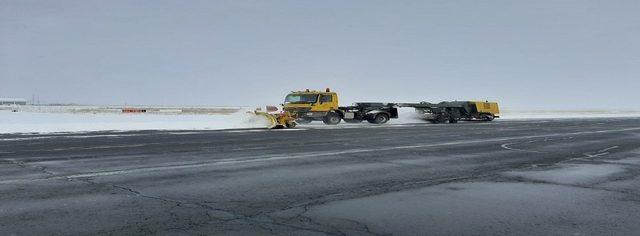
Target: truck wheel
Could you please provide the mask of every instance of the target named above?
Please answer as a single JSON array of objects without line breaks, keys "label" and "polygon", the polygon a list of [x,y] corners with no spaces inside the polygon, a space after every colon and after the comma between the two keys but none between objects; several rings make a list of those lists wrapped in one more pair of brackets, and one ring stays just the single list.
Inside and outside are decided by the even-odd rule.
[{"label": "truck wheel", "polygon": [[314,120],[307,118],[299,118],[301,119],[297,119],[296,122],[300,124],[308,124],[312,122]]},{"label": "truck wheel", "polygon": [[491,114],[485,114],[484,119],[482,120],[486,121],[490,121],[494,120],[495,117]]},{"label": "truck wheel", "polygon": [[383,124],[388,122],[389,120],[389,116],[387,114],[383,113],[376,114],[373,118],[368,120],[368,122],[376,124]]},{"label": "truck wheel", "polygon": [[336,125],[340,123],[342,119],[342,117],[338,114],[333,112],[329,112],[323,119],[323,122],[328,125]]},{"label": "truck wheel", "polygon": [[361,123],[362,121],[363,120],[355,119],[345,119],[343,120],[347,123]]}]

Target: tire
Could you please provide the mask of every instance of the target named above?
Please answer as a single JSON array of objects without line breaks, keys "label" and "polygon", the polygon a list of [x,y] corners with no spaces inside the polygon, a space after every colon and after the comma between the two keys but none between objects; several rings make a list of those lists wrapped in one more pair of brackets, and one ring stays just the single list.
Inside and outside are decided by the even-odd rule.
[{"label": "tire", "polygon": [[384,113],[378,113],[380,114],[376,114],[373,118],[368,120],[368,122],[376,124],[383,124],[388,122],[390,118],[388,117],[390,116]]},{"label": "tire", "polygon": [[361,123],[362,121],[363,120],[355,119],[345,119],[343,120],[347,123]]},{"label": "tire", "polygon": [[297,124],[296,122],[287,122],[286,125],[287,128],[295,128]]},{"label": "tire", "polygon": [[342,117],[338,114],[334,112],[330,112],[323,118],[323,122],[328,125],[335,125],[339,124],[342,120]]},{"label": "tire", "polygon": [[448,120],[442,115],[439,115],[435,118],[434,122],[435,121],[434,123],[444,123]]},{"label": "tire", "polygon": [[312,122],[314,120],[307,118],[299,118],[301,119],[297,119],[296,122],[300,124],[308,124]]},{"label": "tire", "polygon": [[495,117],[491,114],[485,114],[484,118],[482,119],[485,121],[493,121]]}]

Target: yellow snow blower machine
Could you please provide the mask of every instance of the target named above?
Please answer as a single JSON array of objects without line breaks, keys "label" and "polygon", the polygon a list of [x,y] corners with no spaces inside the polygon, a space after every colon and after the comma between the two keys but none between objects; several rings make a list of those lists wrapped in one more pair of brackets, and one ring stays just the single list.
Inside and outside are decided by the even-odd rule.
[{"label": "yellow snow blower machine", "polygon": [[293,128],[297,125],[296,118],[291,115],[288,111],[283,111],[279,112],[277,107],[271,106],[267,106],[265,111],[263,111],[259,108],[253,111],[254,115],[260,116],[266,118],[268,123],[266,128],[271,129]]}]

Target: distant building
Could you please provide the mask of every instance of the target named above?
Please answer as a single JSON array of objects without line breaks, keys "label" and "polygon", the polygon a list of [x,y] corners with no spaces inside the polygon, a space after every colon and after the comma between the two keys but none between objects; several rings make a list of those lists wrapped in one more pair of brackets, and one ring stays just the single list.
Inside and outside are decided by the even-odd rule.
[{"label": "distant building", "polygon": [[16,98],[0,98],[0,105],[27,105],[27,101],[26,99]]}]

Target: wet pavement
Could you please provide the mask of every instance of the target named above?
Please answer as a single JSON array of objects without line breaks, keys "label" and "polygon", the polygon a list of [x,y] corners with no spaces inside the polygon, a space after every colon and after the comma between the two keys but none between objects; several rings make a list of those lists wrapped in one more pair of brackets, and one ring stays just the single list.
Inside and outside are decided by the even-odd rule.
[{"label": "wet pavement", "polygon": [[598,119],[523,120],[518,121],[472,122],[439,125],[423,124],[386,125],[302,126],[294,130],[158,131],[0,135],[0,235],[109,235],[113,234],[220,235],[488,235],[631,235],[640,231],[637,221],[640,215],[640,118],[604,118]]}]

